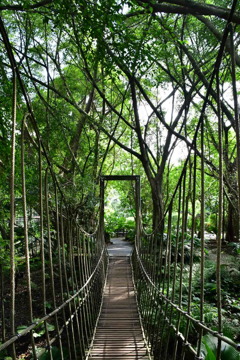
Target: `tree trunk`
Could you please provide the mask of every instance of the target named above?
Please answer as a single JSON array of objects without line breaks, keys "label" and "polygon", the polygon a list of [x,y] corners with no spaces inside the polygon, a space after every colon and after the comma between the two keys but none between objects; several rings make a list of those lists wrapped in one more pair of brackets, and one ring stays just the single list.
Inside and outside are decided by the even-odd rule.
[{"label": "tree trunk", "polygon": [[237,209],[237,198],[235,201],[229,202],[228,207],[227,219],[226,230],[226,241],[229,242],[238,242],[239,240],[239,215]]},{"label": "tree trunk", "polygon": [[226,236],[226,241],[229,242],[238,242],[239,240],[239,219],[238,204],[238,200],[236,192],[238,188],[237,181],[237,169],[236,158],[235,161],[231,162],[227,158],[227,170],[228,182],[230,186],[229,189],[229,196],[228,194],[229,199],[227,207]]},{"label": "tree trunk", "polygon": [[157,230],[161,231],[163,228],[163,220],[164,210],[162,192],[162,183],[161,179],[158,178],[160,177],[154,177],[156,178],[152,178],[150,182],[152,199],[153,207],[153,230],[159,229]]}]

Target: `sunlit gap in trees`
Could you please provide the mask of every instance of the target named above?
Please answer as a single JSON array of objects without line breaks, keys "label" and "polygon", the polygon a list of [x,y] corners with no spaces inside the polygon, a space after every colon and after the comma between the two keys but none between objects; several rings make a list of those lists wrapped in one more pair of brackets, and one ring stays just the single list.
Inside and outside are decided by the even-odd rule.
[{"label": "sunlit gap in trees", "polygon": [[[154,93],[155,99],[154,104],[163,115],[166,122],[171,125],[172,121],[177,117],[179,109],[183,101],[182,95],[177,90],[172,96],[173,88],[170,83],[166,83],[164,86],[152,88],[152,92]],[[149,104],[145,100],[141,100],[138,108],[141,125],[146,129],[150,121],[159,121],[159,134],[160,148],[162,148],[166,139],[168,131],[160,122]],[[175,145],[172,146],[176,140],[176,136],[173,136],[171,143],[172,148],[170,157],[170,164],[177,165],[185,159],[186,159],[189,150],[187,146],[183,141],[178,139]],[[200,113],[202,104],[202,98],[197,93],[194,97],[194,101],[192,106],[188,113],[188,118],[197,119]],[[224,83],[222,92],[220,96],[226,102],[233,108],[234,106],[232,91],[232,84],[228,83]],[[147,136],[150,146],[151,151],[155,154],[157,137],[155,132],[146,130]],[[217,117],[211,113],[211,121],[217,125],[218,121]],[[186,139],[192,142],[192,137],[187,134]],[[240,83],[238,80],[237,84],[238,92],[240,92]],[[181,126],[181,120],[184,116],[184,112],[179,122],[179,129]],[[230,121],[226,120],[226,126],[230,126]]]},{"label": "sunlit gap in trees", "polygon": [[114,182],[114,185],[110,181],[106,187],[105,208],[105,230],[107,234],[111,237],[120,232],[125,234],[125,237],[129,240],[133,240],[135,232],[135,220],[134,191],[131,182]]},{"label": "sunlit gap in trees", "polygon": [[[153,91],[155,96],[155,100],[154,104],[164,115],[165,121],[170,125],[172,121],[178,114],[178,109],[181,104],[182,99],[181,98],[180,93],[175,94],[175,96],[169,96],[173,90],[172,85],[166,83],[164,87],[153,88]],[[149,104],[146,101],[142,100],[138,107],[140,120],[143,127],[147,128],[150,121],[155,121],[159,122],[159,134],[160,148],[163,148],[166,138],[168,131],[160,122],[160,120],[156,118],[156,116]],[[187,145],[182,141],[178,139],[177,145],[172,148],[170,159],[170,163],[176,165],[185,159],[188,153]],[[156,138],[156,133],[152,131],[147,134],[147,137],[149,141],[151,151],[155,153],[157,137]],[[173,135],[172,145],[176,139]],[[200,98],[197,100],[200,101]]]}]

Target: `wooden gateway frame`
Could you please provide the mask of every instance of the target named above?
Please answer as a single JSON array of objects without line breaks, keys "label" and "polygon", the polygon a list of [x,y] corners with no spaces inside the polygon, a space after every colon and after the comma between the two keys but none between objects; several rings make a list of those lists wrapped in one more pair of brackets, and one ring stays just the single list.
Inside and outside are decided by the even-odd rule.
[{"label": "wooden gateway frame", "polygon": [[105,190],[105,181],[135,181],[135,194],[136,216],[136,239],[138,243],[138,241],[140,236],[141,222],[141,208],[140,187],[140,176],[138,175],[103,175],[105,176],[100,176],[100,228],[100,232],[102,239],[104,236],[104,211],[105,193],[104,188]]}]

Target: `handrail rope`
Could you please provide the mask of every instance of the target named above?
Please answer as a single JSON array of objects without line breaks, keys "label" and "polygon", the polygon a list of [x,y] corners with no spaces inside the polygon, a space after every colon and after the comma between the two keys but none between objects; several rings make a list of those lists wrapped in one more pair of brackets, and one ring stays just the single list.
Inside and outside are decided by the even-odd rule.
[{"label": "handrail rope", "polygon": [[41,318],[36,322],[29,326],[20,333],[14,336],[4,343],[4,344],[0,345],[0,351],[4,350],[7,347],[18,339],[27,334],[32,330],[40,323],[44,322],[57,313],[77,297],[88,285],[94,276],[98,269],[102,261],[105,252],[105,248],[103,248],[99,259],[98,262],[93,271],[84,285],[73,295],[69,298],[62,304],[56,308],[47,315]]},{"label": "handrail rope", "polygon": [[186,311],[182,309],[177,305],[174,303],[169,299],[158,289],[157,285],[153,282],[151,278],[145,269],[145,268],[142,262],[137,248],[135,246],[135,250],[137,255],[137,260],[140,265],[142,271],[144,275],[147,279],[151,286],[155,289],[156,293],[173,307],[180,313],[190,320],[194,322],[197,326],[208,332],[214,336],[232,346],[237,350],[240,351],[240,344],[237,344],[229,338],[228,338],[209,328],[202,322],[201,322],[193,317]]},{"label": "handrail rope", "polygon": [[137,297],[137,290],[135,281],[134,270],[132,258],[133,256],[133,252],[130,257],[130,262],[132,273],[132,278],[134,290],[136,303],[137,305],[137,310],[140,322],[140,324],[142,332],[144,343],[147,349],[148,356],[149,360],[151,360],[152,359],[151,354],[151,348],[148,343],[144,329],[143,322],[143,320],[141,314],[139,303]]},{"label": "handrail rope", "polygon": [[[186,340],[185,339],[184,335],[180,332],[179,331],[176,326],[172,324],[171,320],[169,319],[165,316],[164,321],[166,321],[171,328],[175,331],[177,337],[181,338],[182,341]],[[187,344],[189,345],[187,345],[196,356],[197,354],[196,350],[192,347],[190,343]],[[156,307],[159,308],[159,305],[156,300],[155,297],[152,296],[152,299]],[[163,315],[166,313],[162,309],[158,311]],[[148,301],[149,303],[149,299],[148,297]],[[146,284],[147,286],[147,283]]]},{"label": "handrail rope", "polygon": [[[89,357],[92,349],[93,347],[93,345],[97,328],[99,321],[102,309],[103,303],[103,295],[101,298],[100,308],[99,306],[99,312],[95,323],[95,327],[93,333],[92,340],[89,346],[87,353],[86,358],[85,360],[88,360]],[[103,290],[106,286],[107,280],[107,274],[109,266],[109,256],[107,256],[107,263],[106,268],[107,268],[106,272],[105,279],[103,287]]]},{"label": "handrail rope", "polygon": [[[64,330],[65,329],[67,328],[69,324],[79,312],[79,311],[87,298],[89,297],[87,296],[85,296],[76,308],[76,309],[66,321],[59,331],[59,335],[58,333],[54,338],[50,339],[50,345],[51,345],[60,337]],[[38,351],[38,356],[40,356],[44,353],[45,349],[41,351]],[[41,321],[37,322],[40,323]]]}]

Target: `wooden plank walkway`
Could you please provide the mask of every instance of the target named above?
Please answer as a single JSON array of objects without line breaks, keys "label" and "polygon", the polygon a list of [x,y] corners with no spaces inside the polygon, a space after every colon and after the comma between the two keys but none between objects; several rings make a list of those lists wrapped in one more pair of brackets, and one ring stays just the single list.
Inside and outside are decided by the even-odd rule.
[{"label": "wooden plank walkway", "polygon": [[96,333],[93,342],[88,358],[92,360],[101,360],[106,359],[110,360],[119,359],[125,360],[142,359],[150,359],[147,350],[145,346],[141,327],[138,313],[132,278],[132,273],[129,256],[121,257],[114,256],[109,258],[109,268],[106,286],[105,287],[102,309],[97,327]]}]

